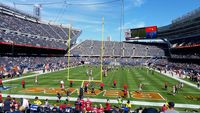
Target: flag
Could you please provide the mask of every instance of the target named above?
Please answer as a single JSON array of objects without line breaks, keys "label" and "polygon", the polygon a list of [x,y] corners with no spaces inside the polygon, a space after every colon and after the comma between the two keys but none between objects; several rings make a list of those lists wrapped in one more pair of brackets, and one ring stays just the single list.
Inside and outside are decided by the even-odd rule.
[{"label": "flag", "polygon": [[146,27],[145,30],[147,32],[156,32],[157,30],[157,26],[148,26],[150,27]]},{"label": "flag", "polygon": [[156,38],[157,32],[157,26],[149,26],[151,27],[147,27],[145,28],[146,34],[146,38]]}]

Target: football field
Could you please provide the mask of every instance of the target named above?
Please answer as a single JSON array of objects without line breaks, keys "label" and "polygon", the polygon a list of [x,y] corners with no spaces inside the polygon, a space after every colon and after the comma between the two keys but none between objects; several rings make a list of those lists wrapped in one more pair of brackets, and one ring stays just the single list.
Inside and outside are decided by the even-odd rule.
[{"label": "football field", "polygon": [[[200,90],[192,87],[185,84],[183,88],[178,90],[178,92],[174,96],[172,93],[172,86],[178,84],[178,81],[163,75],[157,72],[149,70],[144,67],[116,67],[108,71],[107,75],[106,77],[102,77],[102,81],[105,85],[103,91],[99,90],[100,86],[101,74],[100,66],[93,66],[89,68],[92,70],[92,76],[95,81],[89,81],[89,89],[88,93],[85,93],[85,97],[97,98],[101,98],[105,99],[109,98],[111,99],[115,99],[119,96],[124,96],[123,89],[124,84],[127,84],[128,88],[128,95],[124,98],[131,100],[142,101],[155,102],[159,102],[174,101],[175,103],[188,104],[200,104]],[[77,97],[78,95],[79,88],[84,86],[84,84],[88,82],[88,76],[86,71],[89,67],[85,65],[86,66],[80,66],[73,68],[71,68],[69,74],[70,75],[68,78],[68,69],[64,70],[50,73],[41,75],[38,76],[38,84],[35,84],[35,77],[24,78],[26,85],[25,89],[22,88],[21,83],[21,79],[8,82],[4,83],[4,86],[9,86],[12,88],[2,92],[4,93],[30,95],[40,95],[55,96],[58,91],[64,96],[66,90],[69,90],[71,94],[70,97]],[[60,82],[62,79],[65,83],[65,90],[62,90],[60,87]],[[138,88],[139,84],[143,84],[142,92],[138,92]],[[73,83],[73,87],[69,87],[69,83],[68,79],[74,80]],[[90,89],[92,84],[95,88],[95,93],[91,93]],[[166,81],[168,84],[168,88],[166,91],[164,88],[164,84]],[[113,86],[113,81],[116,80],[117,84],[115,88]],[[79,81],[84,80],[86,81]]]}]

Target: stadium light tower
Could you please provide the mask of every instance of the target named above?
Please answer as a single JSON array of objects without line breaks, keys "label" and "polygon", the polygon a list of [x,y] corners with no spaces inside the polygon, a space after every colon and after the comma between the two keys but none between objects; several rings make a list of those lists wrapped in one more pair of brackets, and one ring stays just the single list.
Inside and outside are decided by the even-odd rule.
[{"label": "stadium light tower", "polygon": [[42,5],[40,4],[35,4],[34,7],[33,11],[35,16],[40,17],[41,17],[41,11],[40,11],[42,7]]}]

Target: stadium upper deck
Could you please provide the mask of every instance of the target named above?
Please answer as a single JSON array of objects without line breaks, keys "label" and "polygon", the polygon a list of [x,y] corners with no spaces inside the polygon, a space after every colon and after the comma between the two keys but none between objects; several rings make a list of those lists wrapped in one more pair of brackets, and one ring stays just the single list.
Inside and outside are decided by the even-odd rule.
[{"label": "stadium upper deck", "polygon": [[195,10],[189,13],[188,13],[185,15],[174,20],[172,20],[172,23],[166,26],[160,27],[158,30],[158,37],[162,38],[166,38],[170,41],[176,40],[180,39],[191,38],[199,37],[200,35],[199,30],[200,32],[200,8],[199,8]]},{"label": "stadium upper deck", "polygon": [[[1,45],[11,45],[23,47],[29,47],[34,48],[58,50],[67,50],[67,41],[69,37],[69,27],[61,25],[55,25],[48,23],[42,22],[44,21],[39,20],[39,18],[25,13],[7,6],[0,4],[0,41]],[[72,28],[70,30],[71,45],[73,45],[76,41],[81,32],[81,30]]]}]

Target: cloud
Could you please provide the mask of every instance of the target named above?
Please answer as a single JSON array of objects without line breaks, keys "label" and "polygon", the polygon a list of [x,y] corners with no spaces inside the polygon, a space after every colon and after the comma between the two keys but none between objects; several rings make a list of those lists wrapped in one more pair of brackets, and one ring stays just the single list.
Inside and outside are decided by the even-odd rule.
[{"label": "cloud", "polygon": [[140,22],[136,24],[133,26],[136,28],[142,27],[145,27],[145,23],[144,22]]},{"label": "cloud", "polygon": [[[124,24],[123,29],[124,30],[134,28],[138,28],[145,27],[145,22],[141,21],[131,21],[133,22],[128,22]],[[119,27],[118,26],[117,31],[120,31],[121,27]]]},{"label": "cloud", "polygon": [[140,7],[143,3],[144,5],[144,0],[133,0],[133,3],[135,7]]},{"label": "cloud", "polygon": [[71,22],[69,21],[74,22],[82,23],[91,24],[101,24],[101,20],[96,20],[92,19],[89,17],[78,15],[68,15],[67,18],[68,21]]}]

